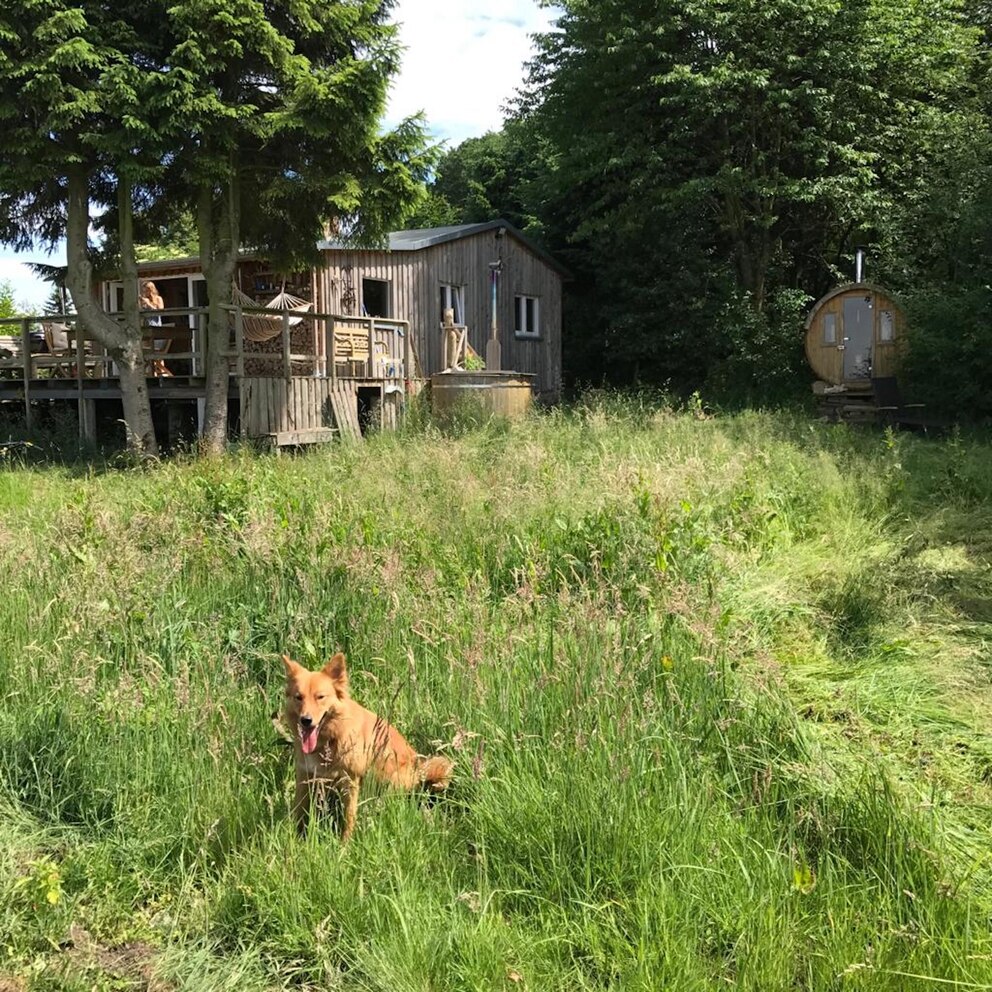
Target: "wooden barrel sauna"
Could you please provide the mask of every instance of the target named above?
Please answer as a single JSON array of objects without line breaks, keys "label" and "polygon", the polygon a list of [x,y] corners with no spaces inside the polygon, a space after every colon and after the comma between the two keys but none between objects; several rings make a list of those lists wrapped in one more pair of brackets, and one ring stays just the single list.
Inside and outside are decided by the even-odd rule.
[{"label": "wooden barrel sauna", "polygon": [[869,384],[870,379],[896,375],[899,356],[905,342],[905,318],[902,310],[887,291],[867,283],[860,282],[842,286],[828,293],[815,304],[805,323],[805,352],[810,365],[819,380],[832,386]]},{"label": "wooden barrel sauna", "polygon": [[531,374],[506,371],[446,371],[431,375],[431,400],[433,412],[442,414],[455,412],[459,406],[474,404],[490,414],[511,418],[523,416],[531,408],[533,401],[533,383],[535,376]]}]

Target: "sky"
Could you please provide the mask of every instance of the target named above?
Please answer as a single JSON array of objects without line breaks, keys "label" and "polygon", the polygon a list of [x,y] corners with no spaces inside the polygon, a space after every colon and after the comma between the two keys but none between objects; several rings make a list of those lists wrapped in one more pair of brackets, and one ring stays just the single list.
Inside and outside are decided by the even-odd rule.
[{"label": "sky", "polygon": [[[500,128],[503,116],[501,110],[523,80],[523,64],[532,54],[531,34],[549,27],[553,12],[539,7],[536,0],[503,0],[496,4],[486,0],[398,0],[393,16],[400,25],[400,40],[405,49],[401,71],[393,85],[387,111],[387,124],[393,124],[411,114],[424,111],[431,134],[451,147],[461,141]],[[64,247],[49,256],[40,251],[18,255],[0,245],[0,282],[11,281],[19,307],[39,311],[50,293],[50,286],[34,276],[24,263],[29,260],[64,265]]]}]

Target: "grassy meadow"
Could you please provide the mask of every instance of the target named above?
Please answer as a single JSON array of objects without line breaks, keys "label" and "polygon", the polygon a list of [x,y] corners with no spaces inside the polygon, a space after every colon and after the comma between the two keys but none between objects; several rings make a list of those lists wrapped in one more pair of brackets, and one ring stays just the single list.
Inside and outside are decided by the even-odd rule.
[{"label": "grassy meadow", "polygon": [[[592,399],[515,425],[409,423],[404,431],[280,460],[242,450],[214,463],[179,458],[144,470],[4,463],[0,477],[0,990],[345,990],[419,992],[458,990],[992,990],[992,444],[978,437],[921,438],[823,425],[791,412],[713,416],[638,399]],[[457,761],[453,790],[437,804],[367,789],[353,842],[343,848],[325,824],[298,840],[287,815],[292,763],[269,718],[282,701],[282,651],[316,667],[338,646],[349,654],[355,698],[393,721],[420,751],[442,749]]]}]

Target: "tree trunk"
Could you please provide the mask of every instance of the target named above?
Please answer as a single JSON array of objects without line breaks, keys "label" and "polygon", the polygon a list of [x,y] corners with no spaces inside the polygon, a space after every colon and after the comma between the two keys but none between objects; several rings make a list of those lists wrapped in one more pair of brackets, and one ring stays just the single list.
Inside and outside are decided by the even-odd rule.
[{"label": "tree trunk", "polygon": [[103,311],[92,292],[92,267],[88,257],[89,193],[89,174],[83,166],[70,166],[68,178],[67,245],[67,269],[66,280],[81,327],[103,344],[118,368],[121,389],[128,449],[140,455],[154,457],[158,454],[142,357],[141,331],[137,308],[137,273],[133,253],[131,195],[130,186],[123,181],[119,190],[120,210],[122,268],[125,296],[124,323],[120,324]]},{"label": "tree trunk", "polygon": [[158,450],[151,413],[141,338],[136,341],[129,341],[122,349],[110,351],[116,364],[121,391],[125,426],[129,450],[147,457],[157,457]]},{"label": "tree trunk", "polygon": [[198,200],[197,215],[202,269],[207,283],[208,298],[206,396],[203,435],[203,451],[208,454],[218,454],[224,449],[227,439],[230,366],[230,312],[226,308],[231,303],[239,246],[239,192],[236,170],[232,163],[229,188],[216,204],[213,188],[201,187]]}]

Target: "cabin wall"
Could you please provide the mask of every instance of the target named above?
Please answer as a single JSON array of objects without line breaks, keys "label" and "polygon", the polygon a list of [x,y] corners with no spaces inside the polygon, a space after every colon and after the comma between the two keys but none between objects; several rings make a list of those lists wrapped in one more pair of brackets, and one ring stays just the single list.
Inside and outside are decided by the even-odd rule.
[{"label": "cabin wall", "polygon": [[[839,295],[827,300],[816,312],[807,331],[805,344],[807,359],[812,369],[818,378],[830,384],[839,384],[843,379],[843,370],[844,350],[839,347],[843,338],[843,295]],[[825,316],[833,315],[836,338],[835,343],[826,343],[824,332]]]},{"label": "cabin wall", "polygon": [[362,313],[362,279],[384,280],[389,283],[389,313],[384,315],[392,319],[409,321],[418,355],[426,371],[426,343],[423,332],[425,324],[420,286],[424,269],[423,252],[356,251],[335,249],[322,251],[320,261],[315,274],[318,312],[357,316]]},{"label": "cabin wall", "polygon": [[[492,230],[425,249],[428,265],[422,292],[422,309],[430,316],[427,322],[431,363],[428,373],[441,370],[441,321],[440,288],[442,284],[464,286],[465,316],[470,344],[484,359],[490,332],[490,263],[503,258],[498,287],[498,328],[503,369],[535,374],[537,392],[547,400],[557,400],[561,385],[562,276],[510,234],[499,239]],[[514,300],[519,294],[539,299],[539,338],[518,338],[514,331]]]},{"label": "cabin wall", "polygon": [[[348,315],[361,313],[362,279],[378,279],[390,282],[388,317],[408,320],[425,376],[442,370],[441,311],[441,284],[464,287],[465,317],[471,346],[484,358],[490,327],[489,263],[502,256],[503,266],[499,284],[498,323],[504,369],[536,374],[537,391],[550,400],[558,397],[561,379],[561,276],[509,234],[497,240],[494,230],[415,251],[370,251],[324,250],[317,274],[317,310]],[[540,338],[519,340],[514,333],[514,298],[521,294],[540,299]]]}]

